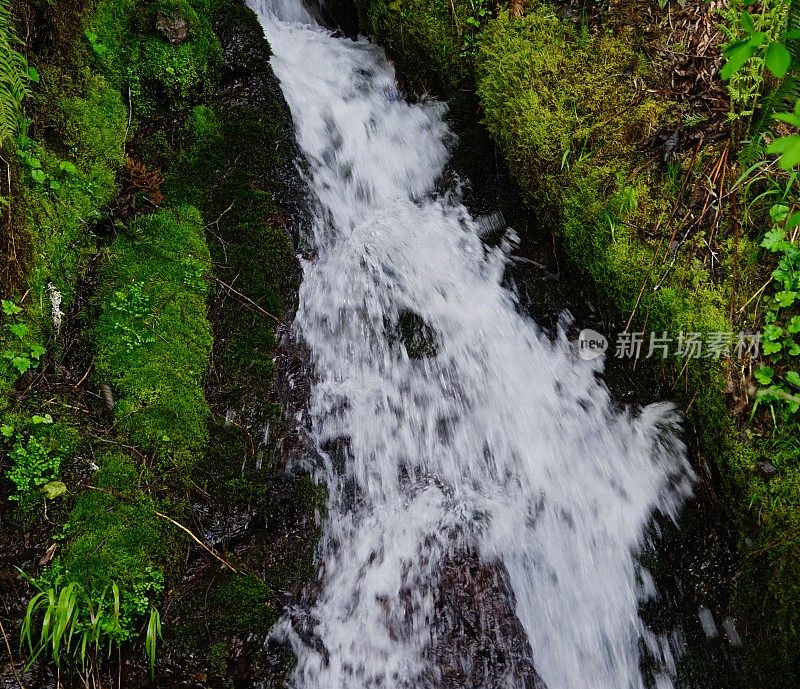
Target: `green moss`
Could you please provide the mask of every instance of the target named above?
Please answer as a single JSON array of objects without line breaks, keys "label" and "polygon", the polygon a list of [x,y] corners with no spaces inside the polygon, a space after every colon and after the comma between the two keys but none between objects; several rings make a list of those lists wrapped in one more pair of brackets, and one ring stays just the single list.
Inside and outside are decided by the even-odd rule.
[{"label": "green moss", "polygon": [[140,217],[132,223],[128,233],[119,237],[112,245],[100,288],[101,312],[97,327],[97,356],[95,377],[100,382],[110,384],[118,397],[115,413],[116,426],[127,442],[144,449],[157,451],[162,460],[181,472],[187,472],[203,451],[207,438],[206,422],[209,412],[202,388],[203,377],[208,367],[212,343],[210,328],[206,317],[205,298],[208,289],[205,278],[210,262],[199,214],[191,206]]},{"label": "green moss", "polygon": [[[132,0],[117,1],[101,0],[89,22],[87,45],[115,86],[123,92],[129,89],[136,108],[140,115],[148,115],[153,108],[160,108],[166,105],[173,109],[185,108],[189,100],[208,92],[215,83],[222,58],[221,46],[210,24],[211,9],[209,0],[163,0],[155,3]],[[156,33],[156,19],[160,12],[170,18],[180,16],[188,23],[188,38],[179,44],[172,44]]]},{"label": "green moss", "polygon": [[[452,3],[447,0],[401,0],[397,2],[380,0],[373,2],[359,2],[359,12],[363,30],[377,39],[397,64],[399,76],[408,83],[414,91],[420,94],[434,89],[444,96],[450,96],[467,83],[470,75],[469,63],[462,48],[461,31],[468,13],[467,3],[460,0]],[[454,7],[458,17],[458,27],[451,19]]]},{"label": "green moss", "polygon": [[43,113],[37,128],[43,135],[42,139],[23,138],[21,146],[27,153],[23,159],[22,200],[26,208],[32,258],[28,276],[28,285],[33,290],[43,324],[49,320],[47,292],[47,284],[52,283],[62,294],[64,308],[72,303],[76,282],[85,273],[89,258],[96,250],[95,237],[91,231],[93,225],[102,218],[103,210],[117,194],[115,176],[123,161],[127,113],[120,96],[103,78],[88,71],[81,71],[68,84],[59,82],[61,70],[44,70],[53,80],[37,102],[37,113]]},{"label": "green moss", "polygon": [[[186,125],[184,148],[164,187],[170,201],[197,204],[207,218],[219,218],[218,222],[209,226],[209,242],[215,262],[219,263],[218,275],[225,283],[242,285],[247,297],[268,313],[280,318],[288,304],[287,295],[296,287],[297,271],[291,239],[282,226],[275,195],[283,190],[274,175],[291,159],[292,151],[285,143],[286,112],[282,103],[276,102],[264,107],[227,109],[202,106],[194,109]],[[218,311],[217,328],[226,335],[216,354],[217,364],[225,373],[227,389],[232,397],[240,399],[256,389],[266,398],[274,375],[275,321],[248,303],[236,303],[235,296],[227,295],[227,307]]]},{"label": "green moss", "polygon": [[124,161],[124,148],[127,118],[127,110],[118,91],[111,86],[103,77],[89,73],[84,80],[85,97],[67,98],[60,103],[61,126],[59,128],[71,159],[80,165],[89,166],[103,164],[113,171],[119,169]]},{"label": "green moss", "polygon": [[64,528],[65,546],[60,558],[66,575],[89,590],[100,591],[112,581],[116,582],[122,591],[132,590],[134,585],[147,577],[147,570],[164,561],[164,554],[170,541],[163,522],[156,517],[156,505],[153,499],[143,494],[140,489],[140,469],[130,458],[120,454],[108,454],[98,458],[99,470],[92,479],[96,488],[80,494]]},{"label": "green moss", "polygon": [[273,594],[264,582],[253,576],[239,575],[226,571],[215,583],[214,589],[210,594],[210,607],[213,612],[211,622],[215,636],[228,637],[246,635],[255,631],[269,629],[277,620],[277,614],[272,604]]}]

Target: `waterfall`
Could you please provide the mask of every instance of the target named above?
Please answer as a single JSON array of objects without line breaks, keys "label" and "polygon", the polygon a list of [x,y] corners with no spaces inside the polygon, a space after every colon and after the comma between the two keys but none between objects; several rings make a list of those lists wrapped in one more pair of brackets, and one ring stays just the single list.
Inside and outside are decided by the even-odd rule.
[{"label": "waterfall", "polygon": [[[398,91],[392,67],[378,45],[337,37],[316,22],[297,0],[251,0],[274,51],[272,63],[292,113],[311,196],[313,257],[305,261],[294,332],[308,345],[315,378],[309,406],[311,434],[324,459],[329,505],[320,552],[320,583],[308,605],[305,631],[284,618],[276,632],[291,642],[299,660],[291,681],[296,689],[388,689],[444,686],[430,654],[437,635],[435,590],[443,581],[442,563],[467,550],[502,569],[538,674],[548,689],[639,689],[645,686],[639,658],[649,636],[636,611],[650,580],[635,559],[654,513],[674,515],[690,492],[691,479],[676,413],[667,403],[629,412],[615,407],[599,377],[603,360],[583,361],[562,332],[553,340],[519,309],[515,295],[501,283],[515,236],[492,248],[482,242],[480,225],[454,196],[435,191],[454,142],[442,102],[407,103]],[[411,321],[422,352],[410,346],[402,325]],[[658,687],[673,686],[667,672],[658,677]],[[508,677],[491,686],[518,686]]]}]

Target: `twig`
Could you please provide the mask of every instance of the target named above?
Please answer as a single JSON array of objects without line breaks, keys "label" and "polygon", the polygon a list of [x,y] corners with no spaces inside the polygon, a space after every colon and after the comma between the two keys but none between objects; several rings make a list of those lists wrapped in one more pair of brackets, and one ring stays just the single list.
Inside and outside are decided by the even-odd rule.
[{"label": "twig", "polygon": [[281,320],[277,317],[264,309],[254,301],[217,277],[212,275],[212,279],[225,289],[236,296],[237,296],[258,310],[263,315],[275,321],[276,323],[280,324]]},{"label": "twig", "polygon": [[742,313],[751,302],[755,299],[772,283],[771,277],[770,280],[763,285],[737,312],[737,315]]},{"label": "twig", "polygon": [[18,675],[8,637],[1,621],[0,622],[0,632],[2,633],[9,658],[10,662],[10,666],[12,670],[14,677],[20,689],[26,689]]},{"label": "twig", "polygon": [[231,564],[224,559],[212,548],[204,543],[189,529],[170,517],[161,513],[156,511],[155,515],[171,523],[183,531],[194,541],[204,549],[216,559],[235,573],[240,573]]},{"label": "twig", "polygon": [[128,118],[127,123],[124,140],[124,144],[127,145],[129,131],[131,126],[132,118],[132,96],[131,92],[130,83],[128,85]]},{"label": "twig", "polygon": [[93,360],[83,377],[82,377],[80,381],[73,386],[73,389],[78,389],[82,384],[88,377],[92,369],[93,364],[95,360]]}]

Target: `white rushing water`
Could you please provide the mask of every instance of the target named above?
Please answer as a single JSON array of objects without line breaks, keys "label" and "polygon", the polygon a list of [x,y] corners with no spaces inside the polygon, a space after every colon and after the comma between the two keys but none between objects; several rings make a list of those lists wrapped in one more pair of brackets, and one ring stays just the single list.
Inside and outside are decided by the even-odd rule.
[{"label": "white rushing water", "polygon": [[[402,100],[383,50],[366,42],[331,37],[295,0],[249,0],[260,17],[274,52],[273,65],[290,107],[315,204],[314,259],[305,264],[295,329],[310,349],[315,375],[310,409],[313,437],[321,448],[331,441],[347,439],[345,466],[328,456],[329,511],[321,553],[322,579],[310,613],[316,643],[281,623],[299,658],[292,684],[299,689],[335,689],[439,687],[428,649],[435,640],[433,593],[443,559],[468,544],[487,562],[502,562],[515,597],[515,610],[529,640],[536,669],[549,689],[638,689],[644,686],[639,667],[641,638],[656,648],[636,613],[650,577],[638,571],[635,556],[654,511],[673,515],[689,491],[690,477],[672,408],[656,404],[634,414],[616,411],[597,375],[602,363],[582,361],[563,335],[552,343],[530,318],[519,313],[514,295],[501,285],[510,245],[490,249],[481,242],[479,226],[459,203],[434,193],[454,139],[443,120],[442,104],[410,105]],[[396,336],[396,323],[405,311],[419,315],[436,333],[436,355],[412,360]],[[672,685],[666,673],[658,686]]]}]

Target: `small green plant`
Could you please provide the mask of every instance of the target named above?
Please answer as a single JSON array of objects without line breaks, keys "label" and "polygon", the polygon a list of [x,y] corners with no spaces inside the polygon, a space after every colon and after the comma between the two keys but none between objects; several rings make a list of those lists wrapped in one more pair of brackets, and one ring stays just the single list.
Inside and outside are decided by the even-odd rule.
[{"label": "small green plant", "polygon": [[21,307],[8,300],[1,300],[2,312],[6,319],[10,319],[12,321],[4,324],[4,329],[12,335],[14,347],[3,351],[2,356],[19,374],[25,374],[28,370],[38,368],[45,350],[41,345],[27,343],[30,327],[18,318],[22,311]]},{"label": "small green plant", "polygon": [[36,580],[19,569],[20,574],[37,592],[29,601],[21,628],[20,645],[28,650],[27,668],[31,667],[44,652],[48,652],[57,667],[61,667],[65,658],[72,658],[86,677],[93,671],[104,652],[109,657],[113,648],[137,635],[135,623],[148,612],[145,636],[145,651],[153,674],[155,666],[158,641],[161,637],[161,624],[159,611],[149,603],[148,595],[163,592],[163,576],[149,569],[140,590],[131,596],[123,594],[115,582],[108,583],[98,595],[93,595],[77,582],[71,581],[63,574],[61,564],[57,563],[47,572]]},{"label": "small green plant", "polygon": [[775,291],[765,313],[765,325],[762,335],[762,351],[770,364],[759,367],[754,376],[761,386],[754,409],[763,404],[769,405],[774,417],[776,408],[784,420],[797,413],[800,408],[800,324],[800,252],[797,245],[798,228],[800,228],[800,213],[789,214],[789,207],[775,204],[770,211],[775,226],[765,236],[761,245],[770,252],[778,255],[778,265],[771,275]]},{"label": "small green plant", "polygon": [[469,13],[465,20],[468,28],[464,31],[462,36],[463,42],[462,48],[463,54],[471,55],[475,52],[478,34],[482,26],[491,16],[488,0],[469,0]]},{"label": "small green plant", "polygon": [[[51,443],[37,435],[37,427],[53,424],[53,418],[48,414],[42,416],[33,416],[29,424],[30,431],[25,433],[8,424],[0,425],[0,436],[13,444],[7,455],[12,462],[11,468],[6,475],[16,488],[15,493],[10,496],[9,500],[18,502],[38,489],[42,489],[56,482],[63,458],[63,452],[58,448],[54,448]],[[52,490],[57,490],[53,485]]]},{"label": "small green plant", "polygon": [[28,136],[28,129],[31,123],[30,119],[22,119],[20,127],[20,133],[17,139],[17,154],[31,178],[38,185],[45,186],[54,192],[62,187],[63,178],[77,174],[78,170],[74,164],[68,161],[59,161],[58,170],[61,177],[51,173],[44,169],[42,161],[36,153],[34,141]]},{"label": "small green plant", "polygon": [[91,49],[99,58],[103,56],[108,52],[108,47],[100,41],[98,35],[90,30],[86,30],[84,34]]},{"label": "small green plant", "polygon": [[114,292],[109,304],[111,310],[115,313],[114,328],[128,352],[142,346],[156,341],[151,331],[151,322],[153,317],[151,300],[145,292],[141,283],[132,283]]}]

